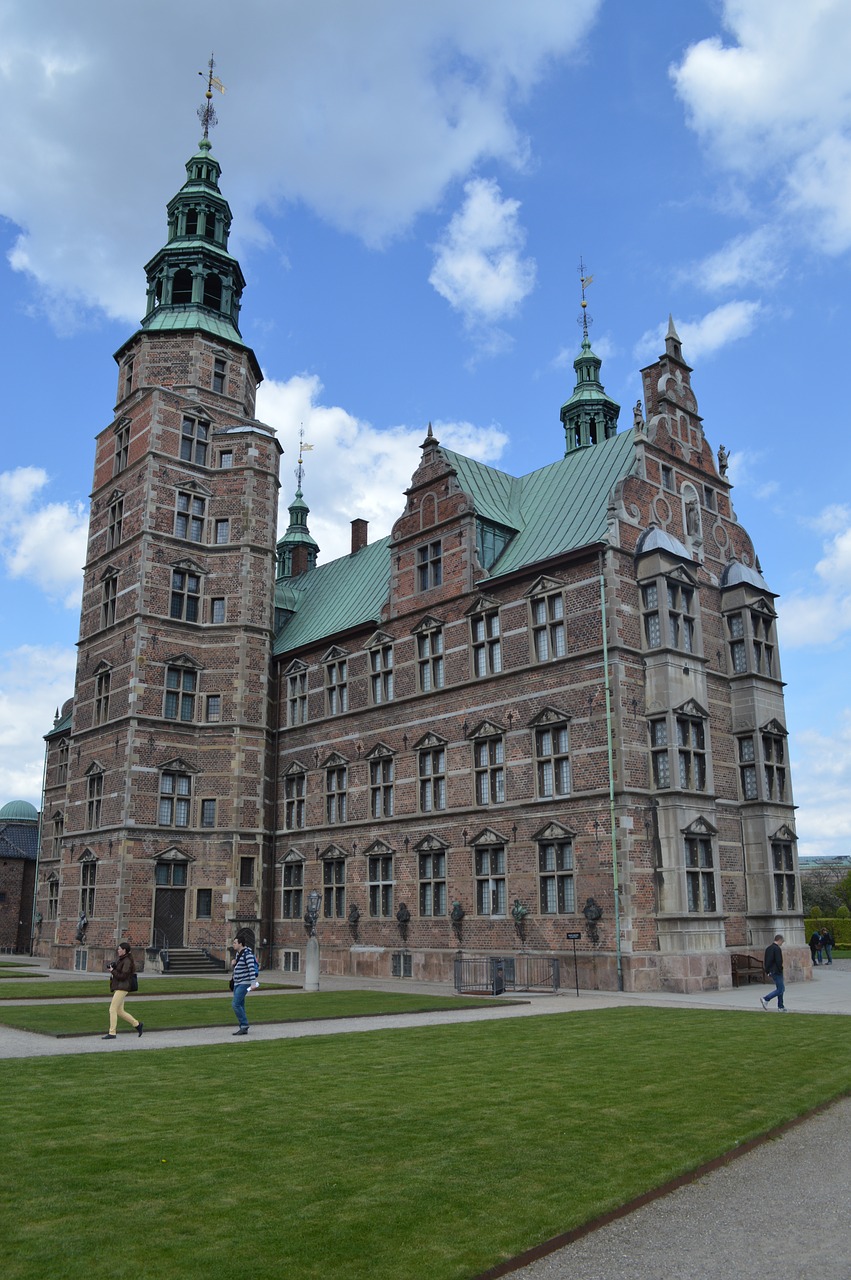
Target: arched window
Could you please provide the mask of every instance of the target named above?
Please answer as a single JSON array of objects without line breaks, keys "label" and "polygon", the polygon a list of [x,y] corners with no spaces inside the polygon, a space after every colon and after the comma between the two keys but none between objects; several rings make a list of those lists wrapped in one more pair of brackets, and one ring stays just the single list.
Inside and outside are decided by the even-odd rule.
[{"label": "arched window", "polygon": [[222,285],[221,278],[215,274],[210,274],[205,277],[204,282],[203,305],[212,309],[220,310],[221,306],[222,290]]},{"label": "arched window", "polygon": [[190,271],[186,269],[181,269],[175,273],[172,289],[172,302],[175,304],[185,304],[192,302],[192,275]]}]

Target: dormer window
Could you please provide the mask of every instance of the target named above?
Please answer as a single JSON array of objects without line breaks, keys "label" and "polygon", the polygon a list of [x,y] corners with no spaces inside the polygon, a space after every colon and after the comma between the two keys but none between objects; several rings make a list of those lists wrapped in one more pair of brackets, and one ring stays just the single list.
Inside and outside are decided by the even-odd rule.
[{"label": "dormer window", "polygon": [[215,393],[224,393],[225,389],[226,371],[226,362],[223,358],[215,357],[213,364],[212,389]]},{"label": "dormer window", "polygon": [[418,549],[417,558],[418,590],[422,592],[442,584],[442,545],[440,541],[436,541]]}]

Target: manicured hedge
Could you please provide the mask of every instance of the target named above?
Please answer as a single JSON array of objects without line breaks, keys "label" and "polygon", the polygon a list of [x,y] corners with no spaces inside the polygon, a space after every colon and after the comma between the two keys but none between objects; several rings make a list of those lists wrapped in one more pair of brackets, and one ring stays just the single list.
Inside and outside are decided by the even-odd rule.
[{"label": "manicured hedge", "polygon": [[836,946],[851,947],[851,918],[847,919],[835,917],[823,917],[814,909],[805,919],[808,943],[814,927],[820,928],[827,927],[833,936]]}]

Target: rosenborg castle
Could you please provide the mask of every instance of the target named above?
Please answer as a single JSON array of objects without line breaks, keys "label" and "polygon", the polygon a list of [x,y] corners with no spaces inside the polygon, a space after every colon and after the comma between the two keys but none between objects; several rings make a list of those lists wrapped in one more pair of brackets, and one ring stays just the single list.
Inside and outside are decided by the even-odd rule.
[{"label": "rosenborg castle", "polygon": [[731,956],[785,934],[791,976],[807,968],[774,594],[731,504],[725,449],[709,447],[674,323],[624,430],[586,334],[575,362],[575,387],[550,424],[526,423],[528,431],[550,431],[559,456],[532,474],[513,476],[443,447],[428,426],[390,535],[370,542],[366,521],[353,519],[350,555],[323,563],[299,484],[284,531],[277,528],[280,447],[273,430],[254,417],[260,366],[238,329],[245,277],[227,249],[232,215],[219,187],[220,167],[205,136],[168,208],[167,242],[147,263],[147,309],[140,326],[117,352],[117,405],[97,438],[75,688],[48,735],[34,950],[61,968],[101,969],[119,939],[128,937],[148,964],[189,947],[223,960],[236,929],[251,930],[264,965],[303,970],[309,895],[316,893],[323,972],[451,980],[455,957],[560,957],[588,988],[691,991],[731,985]]}]

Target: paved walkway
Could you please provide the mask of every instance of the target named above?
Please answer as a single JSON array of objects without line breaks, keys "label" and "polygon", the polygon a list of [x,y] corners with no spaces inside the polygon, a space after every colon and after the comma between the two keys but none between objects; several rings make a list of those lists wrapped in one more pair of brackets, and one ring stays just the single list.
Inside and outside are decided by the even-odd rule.
[{"label": "paved walkway", "polygon": [[[851,1280],[845,1189],[851,1184],[851,1097],[727,1165],[636,1210],[511,1273],[518,1280],[766,1280],[803,1280],[819,1271],[834,1280]],[[109,1044],[96,1037],[56,1039],[0,1027],[0,1059],[88,1053],[149,1052],[175,1047],[231,1043],[235,1047],[258,1041],[509,1018],[535,1017],[634,1004],[641,1005],[745,1010],[760,1018],[779,1016],[762,1010],[758,998],[769,988],[755,984],[737,989],[686,995],[563,991],[555,995],[532,995],[508,1006],[288,1024],[256,1024],[246,1038],[231,1039],[231,1027],[146,1032],[142,1038],[125,1033]],[[785,999],[791,1015],[851,1015],[851,960],[840,960],[816,970],[812,981],[788,986]],[[452,994],[446,984],[321,977],[322,990],[364,989]],[[80,975],[81,995],[97,980],[99,995],[104,981]],[[771,1070],[782,1070],[782,1061],[766,1066],[768,1089]],[[292,975],[275,975],[288,982]]]}]

